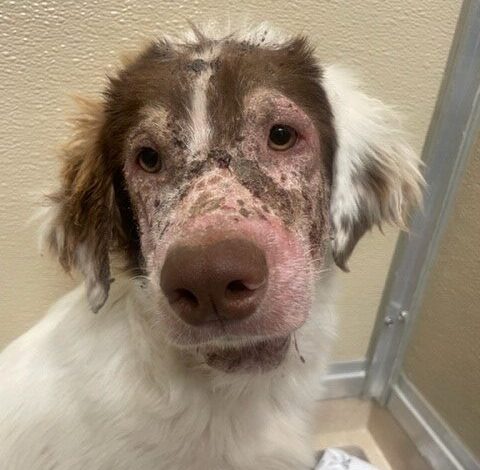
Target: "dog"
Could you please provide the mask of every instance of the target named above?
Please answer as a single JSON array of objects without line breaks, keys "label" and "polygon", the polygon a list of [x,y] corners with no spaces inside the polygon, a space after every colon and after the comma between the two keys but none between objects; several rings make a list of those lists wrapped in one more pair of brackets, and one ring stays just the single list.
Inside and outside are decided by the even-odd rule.
[{"label": "dog", "polygon": [[[339,66],[320,64],[306,37],[283,35],[264,26],[223,35],[194,28],[181,39],[163,37],[128,59],[115,76],[111,76],[100,100],[80,99],[72,137],[63,150],[60,188],[49,196],[43,218],[42,239],[67,272],[78,269],[86,282],[59,300],[36,326],[8,346],[0,356],[0,462],[3,469],[311,470],[315,464],[311,418],[335,329],[333,306],[334,264],[347,271],[347,261],[360,237],[373,226],[388,223],[405,228],[409,208],[420,202],[422,179],[417,156],[405,139],[394,111],[361,91],[356,79]],[[311,311],[315,284],[318,309]]]}]

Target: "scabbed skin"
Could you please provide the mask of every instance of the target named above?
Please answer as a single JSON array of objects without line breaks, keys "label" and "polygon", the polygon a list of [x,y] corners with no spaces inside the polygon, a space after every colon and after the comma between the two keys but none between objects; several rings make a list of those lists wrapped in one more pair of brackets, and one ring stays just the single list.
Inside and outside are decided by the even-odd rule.
[{"label": "scabbed skin", "polygon": [[[335,137],[330,106],[321,83],[321,72],[304,38],[293,38],[275,46],[261,46],[231,38],[218,41],[200,35],[195,43],[175,44],[163,41],[155,42],[121,71],[107,89],[101,126],[98,130],[98,163],[107,179],[113,181],[116,198],[123,197],[122,204],[117,204],[120,217],[113,225],[124,227],[123,233],[111,235],[122,239],[118,245],[130,247],[128,264],[149,278],[162,330],[168,341],[183,347],[196,347],[201,357],[216,357],[211,366],[220,366],[218,358],[225,358],[224,370],[242,369],[239,351],[245,351],[245,367],[251,370],[253,357],[261,370],[280,362],[290,344],[290,337],[306,320],[311,303],[314,272],[324,268],[330,233],[329,207]],[[255,243],[265,254],[269,274],[266,294],[254,315],[242,322],[212,322],[199,328],[186,324],[173,312],[160,288],[160,275],[168,249],[178,243],[200,245],[228,238],[243,238]],[[274,150],[268,145],[270,129],[276,125],[285,125],[295,130],[296,140],[292,147],[284,151]],[[139,165],[138,155],[142,148],[152,148],[161,155],[161,170],[150,174]],[[213,343],[231,351],[235,366],[228,364],[228,354],[212,351]],[[262,354],[251,354],[260,338]],[[105,285],[106,277],[103,273],[98,284]],[[102,296],[94,307],[99,310]]]},{"label": "scabbed skin", "polygon": [[[40,323],[8,347],[0,357],[0,376],[9,378],[0,384],[0,463],[7,469],[72,469],[311,470],[315,465],[311,420],[334,331],[332,269],[334,260],[342,269],[360,236],[374,224],[388,222],[403,226],[408,206],[419,201],[421,180],[417,158],[400,133],[395,115],[386,106],[360,92],[356,80],[338,66],[320,67],[304,37],[285,37],[264,26],[228,35],[195,32],[183,39],[160,39],[128,62],[111,81],[100,102],[81,100],[73,137],[64,148],[61,184],[44,216],[44,239],[66,270],[77,268],[85,275],[86,283],[60,300]],[[269,276],[265,297],[255,313],[242,321],[193,327],[175,316],[160,288],[161,271],[168,250],[178,244],[206,244],[228,237],[242,237],[264,250]],[[288,151],[274,151],[268,145],[269,129],[277,123],[295,128],[300,138]],[[156,148],[163,160],[159,173],[145,173],[137,162],[141,147]]]}]

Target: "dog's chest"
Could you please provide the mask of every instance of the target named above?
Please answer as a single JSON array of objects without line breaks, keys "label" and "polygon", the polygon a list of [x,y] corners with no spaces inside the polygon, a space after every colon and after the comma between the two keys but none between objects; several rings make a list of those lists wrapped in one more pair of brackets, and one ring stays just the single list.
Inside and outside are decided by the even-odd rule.
[{"label": "dog's chest", "polygon": [[202,404],[194,396],[189,404],[183,397],[178,402],[171,400],[165,402],[161,419],[157,413],[150,416],[146,413],[127,414],[112,427],[112,420],[96,432],[91,447],[82,450],[90,456],[77,468],[106,468],[129,469],[134,468],[162,470],[172,469],[205,470],[246,470],[261,469],[290,470],[294,468],[300,470],[311,468],[311,457],[309,443],[301,427],[303,423],[297,418],[292,422],[285,410],[281,412],[270,407],[266,408],[265,404],[239,399],[234,403],[226,404],[224,400]]},{"label": "dog's chest", "polygon": [[[130,447],[145,463],[143,468],[205,470],[247,470],[260,468],[273,469],[309,468],[310,452],[308,440],[305,435],[306,426],[298,414],[294,420],[288,417],[289,410],[275,409],[275,405],[251,398],[239,397],[232,402],[225,397],[203,400],[192,398],[190,403],[183,397],[179,402],[165,407],[164,416],[159,423],[152,424],[151,429],[145,424],[131,433]],[[302,457],[308,462],[305,466],[300,466]]]}]

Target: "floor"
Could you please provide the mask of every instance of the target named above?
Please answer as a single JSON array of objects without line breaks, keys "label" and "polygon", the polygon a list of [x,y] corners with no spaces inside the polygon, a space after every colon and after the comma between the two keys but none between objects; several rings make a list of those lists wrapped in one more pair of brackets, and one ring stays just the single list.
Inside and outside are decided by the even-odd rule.
[{"label": "floor", "polygon": [[380,470],[432,470],[419,454],[413,443],[398,425],[389,412],[368,401],[348,398],[350,399],[326,400],[319,403],[315,420],[317,424],[315,443],[319,449],[330,447],[349,447],[353,446],[361,448],[372,465],[376,466]]}]

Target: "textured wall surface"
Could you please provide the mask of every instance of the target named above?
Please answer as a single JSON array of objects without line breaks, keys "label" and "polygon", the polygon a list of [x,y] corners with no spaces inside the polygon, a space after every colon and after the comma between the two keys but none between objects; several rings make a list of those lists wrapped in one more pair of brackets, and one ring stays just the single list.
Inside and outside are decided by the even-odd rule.
[{"label": "textured wall surface", "polygon": [[479,404],[480,386],[480,222],[478,215],[480,211],[480,134],[461,184],[445,234],[428,283],[415,333],[406,358],[405,369],[408,377],[453,429],[480,459],[480,408]]},{"label": "textured wall surface", "polygon": [[[57,145],[63,141],[67,132],[65,117],[73,109],[68,95],[78,92],[92,94],[100,90],[107,72],[117,64],[118,53],[137,45],[144,39],[163,32],[172,33],[187,26],[187,19],[199,23],[211,20],[238,22],[267,20],[289,31],[307,33],[318,48],[318,56],[325,62],[339,62],[358,70],[369,92],[399,107],[407,115],[406,126],[417,149],[421,149],[436,97],[460,5],[457,1],[375,0],[356,2],[318,0],[212,1],[154,1],[142,0],[118,2],[114,0],[64,1],[4,1],[0,3],[0,159],[0,346],[29,328],[57,296],[72,286],[74,281],[63,275],[55,263],[37,255],[34,226],[27,226],[26,222],[32,214],[42,191],[54,186],[57,165],[54,157]],[[340,274],[339,310],[341,322],[336,358],[353,359],[364,356],[396,237],[396,232],[388,231],[385,237],[376,232],[366,237],[357,250],[351,263],[351,275]]]}]

